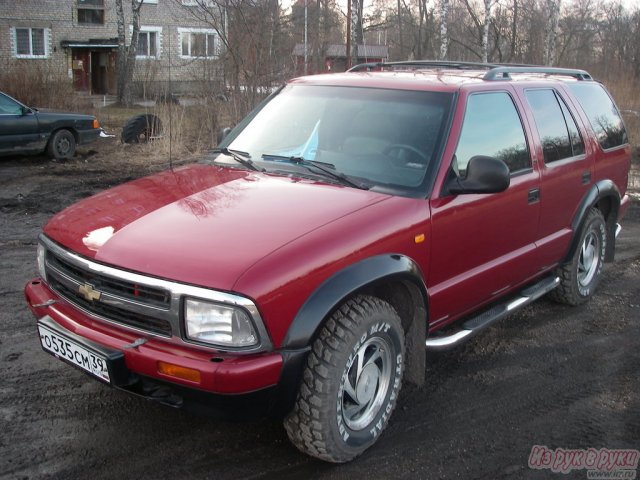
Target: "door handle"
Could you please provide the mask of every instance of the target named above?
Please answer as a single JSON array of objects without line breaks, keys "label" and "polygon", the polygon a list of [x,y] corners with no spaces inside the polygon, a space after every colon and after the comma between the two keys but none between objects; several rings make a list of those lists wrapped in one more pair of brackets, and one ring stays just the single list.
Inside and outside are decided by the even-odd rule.
[{"label": "door handle", "polygon": [[535,188],[528,191],[528,204],[532,204],[538,202],[540,198],[540,190],[539,188]]}]

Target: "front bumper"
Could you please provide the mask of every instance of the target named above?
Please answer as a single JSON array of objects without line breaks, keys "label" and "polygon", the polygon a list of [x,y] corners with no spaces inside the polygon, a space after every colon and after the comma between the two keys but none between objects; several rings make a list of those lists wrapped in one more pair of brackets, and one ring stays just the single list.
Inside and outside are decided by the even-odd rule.
[{"label": "front bumper", "polygon": [[103,131],[101,127],[97,129],[83,130],[77,130],[77,145],[85,145],[93,142],[100,138]]},{"label": "front bumper", "polygon": [[[132,385],[145,379],[179,386],[196,391],[228,395],[245,394],[269,388],[278,384],[281,374],[283,358],[279,352],[269,352],[250,355],[235,355],[191,348],[187,345],[178,345],[159,338],[130,331],[92,318],[70,305],[54,293],[45,283],[38,279],[34,279],[25,286],[25,294],[29,307],[37,319],[46,319],[62,334],[76,339],[85,340],[92,344],[110,351],[121,353],[123,362],[112,384],[116,387],[128,389]],[[200,371],[200,381],[196,382],[175,377],[159,372],[158,361]],[[135,346],[143,339],[144,343]]]}]

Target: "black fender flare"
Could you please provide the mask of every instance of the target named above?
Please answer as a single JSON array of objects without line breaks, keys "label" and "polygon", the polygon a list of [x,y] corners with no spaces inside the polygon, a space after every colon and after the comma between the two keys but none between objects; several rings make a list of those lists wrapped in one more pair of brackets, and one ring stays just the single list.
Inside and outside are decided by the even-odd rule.
[{"label": "black fender flare", "polygon": [[325,319],[336,308],[350,295],[365,287],[389,280],[402,280],[412,282],[420,289],[426,305],[427,293],[420,269],[414,261],[403,255],[393,254],[370,257],[349,266],[337,272],[322,283],[310,296],[300,309],[289,328],[282,345],[282,349],[299,349],[308,346]]},{"label": "black fender flare", "polygon": [[605,261],[613,261],[615,250],[615,232],[621,198],[620,192],[614,182],[608,179],[599,181],[592,186],[583,198],[573,219],[571,224],[571,228],[574,233],[565,261],[569,263],[579,246],[579,235],[589,210],[604,199],[611,199],[609,212],[602,212],[606,213],[607,243],[605,257]]}]

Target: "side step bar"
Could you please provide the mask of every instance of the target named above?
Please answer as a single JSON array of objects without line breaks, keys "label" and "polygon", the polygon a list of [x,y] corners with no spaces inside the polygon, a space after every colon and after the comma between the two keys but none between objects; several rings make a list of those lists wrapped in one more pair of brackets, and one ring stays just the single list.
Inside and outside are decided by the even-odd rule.
[{"label": "side step bar", "polygon": [[560,278],[551,276],[543,279],[520,292],[515,298],[511,297],[506,302],[498,304],[463,323],[460,329],[448,335],[437,336],[431,337],[426,340],[426,345],[427,349],[436,351],[447,350],[459,345],[512,312],[529,304],[552,290],[560,284]]}]

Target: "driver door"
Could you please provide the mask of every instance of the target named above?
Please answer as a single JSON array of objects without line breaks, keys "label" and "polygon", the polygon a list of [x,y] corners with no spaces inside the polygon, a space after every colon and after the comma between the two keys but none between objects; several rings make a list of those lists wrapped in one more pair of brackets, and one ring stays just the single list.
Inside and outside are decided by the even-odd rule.
[{"label": "driver door", "polygon": [[39,134],[37,116],[32,112],[24,114],[23,110],[23,106],[4,94],[0,93],[0,153],[6,154],[14,152],[18,153],[42,150],[44,146]]}]

